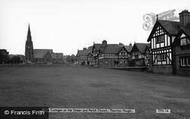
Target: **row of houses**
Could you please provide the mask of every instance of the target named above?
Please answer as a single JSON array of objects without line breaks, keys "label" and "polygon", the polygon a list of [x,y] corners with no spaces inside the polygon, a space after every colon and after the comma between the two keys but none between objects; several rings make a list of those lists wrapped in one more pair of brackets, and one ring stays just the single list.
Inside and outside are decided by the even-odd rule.
[{"label": "row of houses", "polygon": [[105,40],[100,44],[95,44],[95,43],[91,46],[82,50],[78,50],[77,55],[79,65],[80,64],[85,64],[97,66],[112,67],[117,67],[140,66],[146,66],[149,71],[154,72],[186,75],[190,75],[190,12],[187,10],[183,10],[179,15],[180,20],[178,21],[158,20],[159,16],[147,40],[148,43],[136,43],[132,46],[131,44],[126,46],[122,44],[107,44],[107,41]]},{"label": "row of houses", "polygon": [[121,43],[117,44],[108,44],[106,40],[103,40],[102,43],[95,43],[87,48],[83,48],[83,50],[78,50],[77,55],[76,55],[78,60],[77,60],[79,64],[98,66],[105,67],[113,68],[116,67],[138,66],[147,66],[148,64],[148,56],[150,45],[147,43],[134,43],[134,45],[130,44],[129,45],[125,45]]}]

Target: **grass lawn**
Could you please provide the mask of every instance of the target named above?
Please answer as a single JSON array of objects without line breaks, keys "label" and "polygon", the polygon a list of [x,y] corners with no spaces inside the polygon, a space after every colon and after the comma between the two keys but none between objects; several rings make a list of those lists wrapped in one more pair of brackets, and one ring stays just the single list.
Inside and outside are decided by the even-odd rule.
[{"label": "grass lawn", "polygon": [[[41,106],[56,107],[87,108],[128,108],[137,110],[135,114],[102,114],[80,113],[54,113],[50,114],[50,119],[99,119],[163,119],[190,119],[190,78],[186,77],[167,75],[154,74],[143,72],[125,71],[108,69],[92,68],[78,66],[62,65],[45,65],[37,66],[39,65],[28,66],[22,65],[20,66],[0,66],[0,106]],[[170,114],[156,114],[154,110],[164,108],[171,109],[172,113]]]}]

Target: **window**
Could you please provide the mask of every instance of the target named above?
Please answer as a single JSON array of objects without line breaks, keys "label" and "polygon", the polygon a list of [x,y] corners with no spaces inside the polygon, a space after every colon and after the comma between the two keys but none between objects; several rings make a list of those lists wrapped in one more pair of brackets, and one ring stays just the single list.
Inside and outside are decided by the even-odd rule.
[{"label": "window", "polygon": [[165,36],[163,35],[156,37],[156,44],[163,43],[164,43],[165,39]]},{"label": "window", "polygon": [[121,50],[120,55],[126,55],[128,54],[124,51],[122,51]]},{"label": "window", "polygon": [[190,67],[190,56],[186,56],[184,57],[180,57],[180,66],[182,67],[186,67],[186,66]]},{"label": "window", "polygon": [[157,27],[157,28],[154,35],[153,36],[153,37],[158,36],[164,34],[164,32],[162,28],[161,27]]},{"label": "window", "polygon": [[180,45],[183,46],[190,45],[190,39],[186,38],[188,37],[183,37],[182,39],[181,37]]},{"label": "window", "polygon": [[134,59],[138,59],[139,57],[139,56],[138,52],[134,52],[133,57],[134,55]]},{"label": "window", "polygon": [[171,64],[170,54],[172,53],[168,50],[161,50],[163,51],[159,51],[153,52],[153,64],[156,65],[166,65]]},{"label": "window", "polygon": [[126,58],[127,56],[127,52],[123,51],[121,51],[119,55],[120,55],[120,58]]},{"label": "window", "polygon": [[165,54],[158,54],[157,56],[157,60],[160,61],[166,61],[166,56],[168,56],[164,53]]}]

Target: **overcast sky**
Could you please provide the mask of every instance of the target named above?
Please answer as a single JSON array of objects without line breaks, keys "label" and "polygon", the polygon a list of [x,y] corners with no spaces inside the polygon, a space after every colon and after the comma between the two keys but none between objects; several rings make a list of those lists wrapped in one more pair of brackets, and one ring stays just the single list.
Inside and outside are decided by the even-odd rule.
[{"label": "overcast sky", "polygon": [[152,12],[156,14],[172,9],[176,9],[176,14],[187,8],[190,12],[190,0],[0,0],[0,49],[6,49],[12,54],[24,54],[27,31],[28,24],[30,23],[33,43],[35,49],[52,49],[56,52],[62,52],[65,54],[76,54],[77,50],[89,46],[93,44],[93,42],[98,43],[102,42],[102,40],[106,40],[110,43],[117,43],[121,42],[128,46],[129,43],[140,42],[146,42],[148,36],[151,31],[146,31],[142,28],[143,22],[143,15]]}]

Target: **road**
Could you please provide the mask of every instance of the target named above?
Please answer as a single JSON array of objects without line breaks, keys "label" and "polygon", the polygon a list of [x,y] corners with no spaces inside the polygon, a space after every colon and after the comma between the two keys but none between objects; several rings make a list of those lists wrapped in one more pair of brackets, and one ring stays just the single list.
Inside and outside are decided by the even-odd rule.
[{"label": "road", "polygon": [[[155,74],[144,72],[127,71],[108,69],[95,68],[71,65],[45,65],[39,66],[35,65],[33,66],[6,66],[0,67],[0,106],[40,106],[72,108],[103,108],[120,109],[124,108],[131,109],[135,109],[136,113],[134,114],[108,114],[74,113],[51,113],[49,118],[64,119],[132,119],[156,119],[190,119],[190,78],[186,77],[167,75]],[[164,109],[171,109],[171,114],[156,114],[155,109]]]}]

